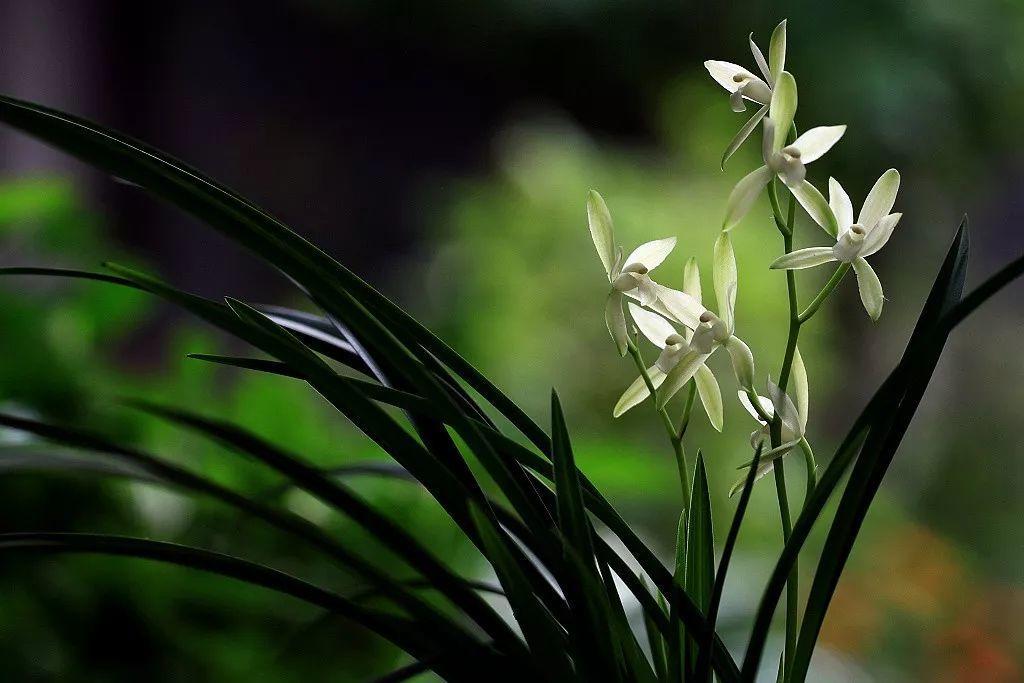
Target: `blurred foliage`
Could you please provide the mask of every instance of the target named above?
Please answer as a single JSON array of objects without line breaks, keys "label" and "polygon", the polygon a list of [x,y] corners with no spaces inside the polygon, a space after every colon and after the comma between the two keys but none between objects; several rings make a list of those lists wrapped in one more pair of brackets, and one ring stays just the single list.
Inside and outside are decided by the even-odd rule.
[{"label": "blurred foliage", "polygon": [[[214,406],[217,416],[232,420],[325,467],[382,458],[382,454],[330,410],[301,383],[283,378],[239,373],[185,358],[186,352],[224,350],[226,341],[187,321],[175,325],[165,353],[142,366],[124,361],[133,346],[152,347],[153,321],[168,314],[138,292],[104,285],[28,277],[6,282],[0,292],[0,319],[6,360],[0,364],[0,384],[5,410],[50,416],[118,436],[235,489],[282,497],[290,509],[331,529],[371,559],[401,575],[401,565],[355,527],[307,495],[275,492],[281,480],[230,452],[129,410],[118,399],[142,395],[169,404]],[[329,667],[337,680],[359,681],[395,663],[396,653],[349,624],[323,620],[315,610],[214,577],[146,562],[97,558],[21,559],[5,562],[0,593],[5,617],[0,623],[0,675],[5,680],[121,681],[149,680],[307,680]],[[4,530],[104,531],[179,540],[227,552],[242,551],[286,570],[354,592],[362,588],[318,555],[208,501],[186,499],[162,488],[48,474],[6,474],[0,482],[0,509]],[[90,267],[118,254],[81,198],[65,180],[42,178],[0,184],[0,224],[5,233],[5,262]],[[432,540],[453,565],[476,566],[448,521],[416,486],[364,477],[351,480],[352,487],[409,529]],[[0,448],[22,440],[8,431],[0,434]]]}]

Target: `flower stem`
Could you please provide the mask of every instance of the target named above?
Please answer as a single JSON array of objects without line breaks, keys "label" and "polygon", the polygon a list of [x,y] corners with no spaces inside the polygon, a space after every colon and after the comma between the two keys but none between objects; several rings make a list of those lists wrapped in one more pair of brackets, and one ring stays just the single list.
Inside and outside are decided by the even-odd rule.
[{"label": "flower stem", "polygon": [[[683,424],[678,434],[665,407],[657,409],[674,451],[680,482],[684,510],[688,507],[690,499],[690,484],[689,469],[686,461],[685,450],[682,441],[693,400],[693,387],[691,391],[684,414]],[[630,343],[628,350],[650,393],[653,403],[657,406],[657,391],[651,379],[639,349],[634,343]]]},{"label": "flower stem", "polygon": [[805,461],[807,472],[807,482],[806,486],[805,499],[810,496],[817,484],[817,466],[815,457],[809,443],[805,438],[801,438],[799,445],[805,456]]},{"label": "flower stem", "polygon": [[688,427],[696,393],[696,382],[692,380],[688,383],[689,389],[686,401],[684,405],[682,419],[677,437],[681,442],[684,437]]},{"label": "flower stem", "polygon": [[799,320],[801,324],[810,319],[817,311],[824,302],[832,293],[851,267],[849,263],[843,262],[836,270],[822,289],[808,305],[804,311],[799,314]]},{"label": "flower stem", "polygon": [[[780,390],[785,392],[791,372],[802,322],[800,318],[795,277],[795,271],[787,270],[787,288],[789,304],[789,331],[786,348],[778,383]],[[787,584],[785,635],[782,680],[786,681],[791,668],[796,644],[798,620],[798,563],[794,562]],[[784,458],[778,458],[774,464],[774,473],[784,544],[788,541],[792,531],[792,523],[785,477]],[[777,208],[777,179],[773,179],[770,195],[776,196],[772,204],[776,223],[783,237],[785,254],[793,252],[793,233],[795,213],[795,198],[791,196],[788,214],[784,223],[781,219],[781,212]],[[771,446],[775,448],[782,444],[781,431],[783,424],[777,408],[770,429]]]}]

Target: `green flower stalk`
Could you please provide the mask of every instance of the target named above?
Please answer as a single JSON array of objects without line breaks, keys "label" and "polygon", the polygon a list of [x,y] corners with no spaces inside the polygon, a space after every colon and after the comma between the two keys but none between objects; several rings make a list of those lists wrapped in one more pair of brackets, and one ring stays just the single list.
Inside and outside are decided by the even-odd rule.
[{"label": "green flower stalk", "polygon": [[[870,191],[855,221],[851,199],[836,180],[830,179],[828,201],[808,178],[808,166],[822,158],[846,134],[846,125],[817,126],[799,135],[795,123],[798,100],[797,80],[786,68],[786,21],[781,22],[773,32],[767,59],[750,35],[750,49],[761,76],[730,62],[710,60],[704,64],[712,78],[729,92],[730,105],[734,112],[744,112],[748,101],[761,106],[733,137],[722,156],[722,166],[761,124],[763,131],[761,150],[762,165],[745,175],[728,195],[720,232],[711,258],[717,313],[706,308],[700,292],[699,271],[695,258],[687,262],[682,293],[652,281],[649,271],[661,264],[676,243],[670,238],[644,244],[626,259],[615,246],[610,214],[600,195],[592,191],[588,203],[591,233],[612,287],[605,315],[620,355],[629,350],[640,374],[615,404],[613,416],[619,416],[651,397],[674,447],[686,498],[689,488],[681,431],[674,427],[666,408],[677,393],[689,385],[685,426],[695,392],[716,431],[724,428],[722,396],[718,381],[706,361],[721,347],[729,352],[737,382],[739,401],[761,426],[751,435],[751,447],[761,453],[751,484],[774,470],[784,542],[791,538],[792,522],[783,464],[785,456],[798,449],[804,453],[807,469],[807,496],[816,487],[816,462],[806,437],[809,407],[807,374],[797,346],[801,327],[815,315],[851,268],[855,271],[862,301],[873,321],[882,314],[883,296],[879,278],[865,259],[884,247],[902,215],[891,212],[901,180],[894,168],[885,172]],[[729,234],[748,215],[767,187],[776,228],[783,237],[784,253],[765,266],[787,271],[789,334],[777,384],[768,377],[766,396],[756,394],[753,355],[748,345],[735,335],[738,269]],[[787,582],[786,633],[780,680],[786,681],[792,670],[798,623],[797,575],[795,562]],[[795,271],[835,261],[841,266],[805,309],[800,311]],[[793,250],[796,204],[835,241],[832,246]],[[656,362],[648,367],[628,332],[633,328],[660,350]],[[785,190],[790,196],[788,214],[783,213],[779,192]],[[730,496],[749,482],[746,474],[731,489]],[[627,313],[622,306],[622,297],[632,297]]]}]

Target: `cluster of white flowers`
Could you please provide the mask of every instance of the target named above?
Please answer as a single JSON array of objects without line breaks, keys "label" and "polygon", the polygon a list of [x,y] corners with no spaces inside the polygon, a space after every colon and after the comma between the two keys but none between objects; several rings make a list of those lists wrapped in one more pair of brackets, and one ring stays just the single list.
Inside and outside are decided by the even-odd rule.
[{"label": "cluster of white flowers", "polygon": [[[620,355],[632,353],[642,375],[625,390],[612,412],[617,417],[641,403],[654,391],[657,410],[662,411],[673,397],[691,382],[714,428],[723,430],[722,393],[717,379],[705,362],[721,347],[730,355],[741,403],[762,426],[751,436],[754,445],[769,437],[771,421],[777,420],[777,445],[763,454],[758,477],[770,471],[775,460],[800,445],[810,451],[804,437],[808,411],[808,382],[799,350],[795,349],[788,372],[794,400],[769,379],[765,398],[754,391],[754,359],[749,347],[736,334],[737,268],[730,235],[767,187],[780,231],[788,228],[780,214],[777,189],[783,186],[833,241],[833,245],[787,251],[768,266],[773,269],[797,270],[836,261],[840,263],[836,275],[812,306],[811,315],[852,265],[863,304],[873,321],[880,317],[884,300],[880,281],[866,258],[885,246],[902,214],[892,212],[901,179],[895,168],[883,173],[867,196],[855,222],[852,202],[838,181],[830,177],[828,199],[807,179],[807,165],[825,155],[845,134],[846,125],[815,127],[798,136],[794,122],[798,102],[796,80],[786,69],[786,21],[781,22],[772,33],[767,59],[750,35],[750,49],[761,76],[725,60],[704,62],[711,76],[730,93],[730,104],[734,112],[746,112],[746,100],[760,106],[733,137],[722,157],[722,166],[762,123],[762,164],[740,180],[729,196],[720,233],[714,247],[712,268],[717,314],[704,306],[697,261],[691,257],[684,267],[682,291],[652,281],[651,272],[662,263],[677,244],[674,237],[644,243],[625,258],[615,242],[612,219],[604,199],[594,190],[588,197],[589,229],[611,286],[606,305],[606,323]],[[661,350],[656,362],[646,369],[636,344],[640,334]]]}]

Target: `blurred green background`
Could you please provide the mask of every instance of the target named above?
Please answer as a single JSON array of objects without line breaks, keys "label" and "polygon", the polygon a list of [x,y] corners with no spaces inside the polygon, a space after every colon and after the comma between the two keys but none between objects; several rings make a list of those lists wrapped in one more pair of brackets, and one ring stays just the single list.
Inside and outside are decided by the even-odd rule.
[{"label": "blurred green background", "polygon": [[[809,172],[819,188],[834,174],[858,204],[879,174],[892,165],[902,171],[901,226],[874,262],[889,299],[881,322],[870,324],[850,280],[802,336],[812,395],[809,435],[824,462],[862,405],[898,358],[941,258],[964,212],[972,219],[972,283],[1024,250],[1024,132],[1024,5],[1016,1],[876,0],[854,3],[695,3],[612,0],[481,0],[475,3],[315,2],[256,3],[181,2],[155,23],[144,6],[114,1],[21,3],[0,1],[0,37],[9,47],[0,75],[4,91],[96,118],[183,157],[279,215],[423,319],[544,423],[550,387],[562,395],[582,467],[662,556],[671,555],[680,498],[671,454],[648,405],[613,422],[610,408],[635,373],[614,352],[601,320],[606,283],[586,228],[585,196],[591,186],[605,195],[623,245],[676,234],[679,247],[657,274],[666,285],[681,287],[683,259],[697,256],[710,291],[710,253],[728,191],[758,161],[755,143],[719,170],[720,153],[742,120],[701,65],[709,57],[749,64],[748,31],[763,44],[779,19],[790,18],[788,67],[800,85],[799,125],[848,123],[846,138]],[[1018,435],[1023,371],[1019,285],[982,310],[955,334],[839,586],[811,675],[815,681],[1024,681],[1024,456]],[[245,352],[237,343],[140,295],[97,285],[21,278],[0,282],[0,401],[5,409],[80,424],[124,438],[245,492],[276,496],[274,476],[215,446],[147,420],[118,403],[124,396],[143,396],[226,416],[329,467],[384,457],[304,386],[288,379],[239,373],[184,358],[187,352]],[[18,557],[0,565],[0,677],[15,681],[369,680],[404,661],[359,629],[273,594],[182,570],[128,559]],[[222,239],[145,195],[4,130],[0,198],[3,264],[94,268],[107,259],[144,267],[204,295],[302,306],[285,282]],[[155,487],[67,475],[6,473],[0,467],[0,520],[4,530],[85,530],[146,535],[246,555],[348,592],[359,592],[359,582],[259,525]],[[738,331],[753,347],[760,377],[778,371],[786,335],[784,276],[765,267],[781,247],[764,201],[734,233],[740,272]],[[781,543],[773,486],[759,484],[740,540],[721,620],[726,641],[741,653],[753,609]],[[360,477],[349,482],[464,571],[487,578],[487,570],[419,491],[407,484]],[[727,403],[724,435],[697,418],[688,439],[707,455],[721,537],[735,503],[725,496],[755,425],[737,404],[727,360],[715,358]],[[397,566],[352,526],[307,497],[283,493],[283,503],[338,532],[383,566]],[[4,449],[39,449],[13,432],[0,432]],[[797,241],[824,245],[821,232],[804,219]],[[802,496],[802,467],[789,467],[793,499]],[[804,300],[826,272],[800,275]]]}]

